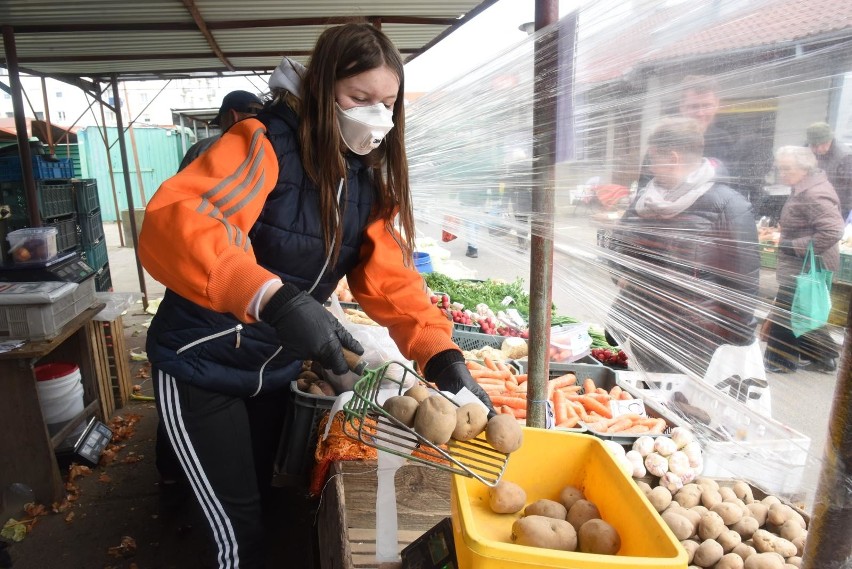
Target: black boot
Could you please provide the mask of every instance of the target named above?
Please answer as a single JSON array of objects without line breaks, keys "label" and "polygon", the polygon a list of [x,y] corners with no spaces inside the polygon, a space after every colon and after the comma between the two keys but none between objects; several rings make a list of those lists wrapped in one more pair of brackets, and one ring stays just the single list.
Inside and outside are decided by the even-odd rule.
[{"label": "black boot", "polygon": [[477,258],[478,256],[478,252],[477,248],[469,245],[466,252],[466,256],[472,258]]}]

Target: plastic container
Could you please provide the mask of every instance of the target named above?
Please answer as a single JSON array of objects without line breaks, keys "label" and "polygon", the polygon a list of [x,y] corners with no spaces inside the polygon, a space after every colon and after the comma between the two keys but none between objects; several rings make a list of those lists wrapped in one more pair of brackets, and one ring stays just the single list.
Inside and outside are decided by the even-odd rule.
[{"label": "plastic container", "polygon": [[95,211],[100,208],[98,192],[97,187],[97,183],[95,179],[76,179],[71,181],[75,193],[77,208],[77,212],[84,215]]},{"label": "plastic container", "polygon": [[102,240],[94,244],[89,244],[84,247],[84,258],[89,265],[96,271],[105,266],[109,261],[106,241],[102,239]]},{"label": "plastic container", "polygon": [[610,556],[534,548],[512,544],[510,538],[512,525],[521,515],[494,514],[488,505],[488,487],[471,478],[452,476],[451,504],[453,532],[458,566],[468,569],[492,569],[555,568],[588,569],[621,568],[686,569],[688,557],[672,533],[636,485],[620,468],[600,440],[586,435],[529,428],[524,428],[524,444],[519,450],[511,454],[503,479],[519,484],[526,491],[528,503],[544,498],[556,500],[565,485],[578,486],[598,508],[602,518],[612,525],[620,535],[622,545],[618,555]]},{"label": "plastic container", "polygon": [[777,246],[774,244],[760,243],[760,266],[764,268],[775,269],[777,266]]},{"label": "plastic container", "polygon": [[95,288],[96,292],[112,292],[112,287],[111,276],[109,266],[104,266],[95,274]]},{"label": "plastic container", "polygon": [[464,351],[470,351],[482,349],[483,347],[488,346],[496,349],[500,348],[505,337],[504,336],[484,334],[479,332],[473,332],[460,329],[454,327],[452,334],[452,341]]},{"label": "plastic container", "polygon": [[82,235],[82,242],[84,246],[92,245],[100,241],[104,236],[104,231],[100,209],[88,214],[80,216],[80,224]]},{"label": "plastic container", "polygon": [[43,227],[39,228],[26,228],[13,231],[6,236],[10,246],[10,254],[14,263],[19,265],[44,263],[56,257],[58,253],[57,244],[58,229],[54,227]]},{"label": "plastic container", "polygon": [[56,227],[58,232],[57,239],[57,248],[59,252],[63,252],[75,249],[80,245],[80,236],[78,231],[77,221],[75,215],[65,219],[60,219],[43,225],[46,227]]},{"label": "plastic container", "polygon": [[95,303],[95,278],[90,278],[78,284],[54,281],[31,283],[0,283],[0,337],[7,339],[47,340],[56,336],[64,325]]},{"label": "plastic container", "polygon": [[590,354],[592,340],[588,332],[588,324],[576,323],[551,328],[550,339],[550,360],[559,363],[570,363]]},{"label": "plastic container", "polygon": [[51,435],[57,432],[70,421],[84,411],[83,389],[79,367],[70,363],[50,363],[41,365],[35,367],[36,385],[40,404],[45,422]]},{"label": "plastic container", "polygon": [[431,260],[431,257],[429,253],[414,251],[413,256],[414,264],[419,273],[423,273],[424,274],[433,272],[433,268]]},{"label": "plastic container", "polygon": [[[51,159],[45,156],[35,154],[31,155],[33,175],[35,179],[59,178],[71,178],[73,175],[73,161],[69,158]],[[0,180],[9,181],[23,180],[20,156],[16,155],[0,158]]]},{"label": "plastic container", "polygon": [[332,396],[321,396],[305,393],[299,390],[295,381],[290,384],[290,394],[285,411],[284,424],[274,464],[274,475],[277,486],[295,486],[306,485],[314,462],[313,456],[316,449],[319,423],[323,415],[331,409],[336,399]]}]

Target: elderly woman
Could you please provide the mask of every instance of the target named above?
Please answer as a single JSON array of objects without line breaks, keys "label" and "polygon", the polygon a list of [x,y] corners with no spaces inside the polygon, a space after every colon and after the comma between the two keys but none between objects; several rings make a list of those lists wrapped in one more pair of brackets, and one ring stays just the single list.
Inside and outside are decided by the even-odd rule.
[{"label": "elderly woman", "polygon": [[754,341],[755,320],[753,314],[758,290],[759,268],[756,227],[750,204],[743,196],[717,179],[713,164],[703,157],[704,139],[699,125],[694,120],[681,118],[662,121],[648,139],[649,168],[654,177],[638,195],[613,232],[612,245],[616,253],[611,262],[620,291],[611,310],[608,325],[621,342],[629,337],[631,355],[644,370],[657,372],[689,370],[702,377],[715,350],[722,345],[748,345]]},{"label": "elderly woman", "polygon": [[780,217],[781,237],[776,275],[779,287],[775,298],[775,309],[769,326],[766,351],[764,357],[767,371],[783,374],[804,366],[814,371],[831,372],[836,369],[837,348],[824,327],[796,338],[790,327],[790,311],[796,283],[796,276],[802,272],[804,257],[811,242],[824,267],[835,272],[840,264],[838,243],[843,234],[844,226],[837,194],[822,170],[817,169],[817,159],[808,147],[784,146],[776,150],[776,167],[783,184],[791,186],[791,193],[782,210]]}]

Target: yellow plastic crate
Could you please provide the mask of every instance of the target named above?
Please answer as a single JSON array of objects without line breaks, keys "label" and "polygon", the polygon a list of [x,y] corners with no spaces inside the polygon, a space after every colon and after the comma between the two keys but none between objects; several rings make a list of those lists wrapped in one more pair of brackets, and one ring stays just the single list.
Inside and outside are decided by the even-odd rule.
[{"label": "yellow plastic crate", "polygon": [[458,565],[467,569],[530,568],[559,568],[582,569],[623,568],[685,569],[688,565],[686,553],[668,528],[636,485],[619,468],[600,440],[589,435],[525,428],[523,448],[511,454],[503,480],[514,482],[526,490],[528,504],[543,498],[557,500],[561,489],[568,484],[582,489],[587,498],[597,505],[602,517],[618,531],[622,544],[618,555],[612,556],[552,550],[515,545],[510,539],[512,525],[521,515],[494,514],[488,506],[488,487],[471,478],[453,476],[451,505],[453,529]]}]

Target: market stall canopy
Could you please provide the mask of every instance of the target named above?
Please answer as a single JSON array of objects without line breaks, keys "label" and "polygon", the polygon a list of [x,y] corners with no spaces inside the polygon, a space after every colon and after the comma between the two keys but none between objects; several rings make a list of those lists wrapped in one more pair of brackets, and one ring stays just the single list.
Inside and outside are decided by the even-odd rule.
[{"label": "market stall canopy", "polygon": [[[116,73],[123,79],[165,78],[230,72],[257,73],[271,72],[285,55],[304,61],[321,31],[330,25],[361,18],[381,27],[407,60],[417,56],[497,0],[445,0],[438,2],[415,2],[381,0],[358,2],[319,0],[310,2],[287,0],[257,0],[247,3],[224,0],[150,0],[146,1],[86,0],[70,3],[63,0],[45,0],[34,5],[31,0],[6,0],[0,4],[0,23],[14,30],[20,71],[36,75],[104,78]],[[5,52],[0,50],[0,64],[7,65]]]},{"label": "market stall canopy", "polygon": [[[0,120],[0,143],[7,142],[17,142],[17,134],[14,119],[10,118],[4,118]],[[36,137],[44,143],[48,143],[47,130],[47,122],[39,120],[26,119],[29,136]],[[77,142],[76,128],[69,129],[64,127],[51,124],[51,133],[53,141],[63,140],[73,144]]]}]

